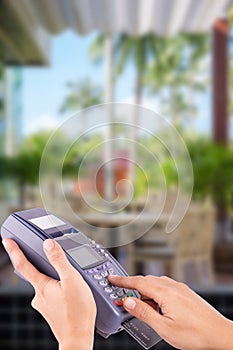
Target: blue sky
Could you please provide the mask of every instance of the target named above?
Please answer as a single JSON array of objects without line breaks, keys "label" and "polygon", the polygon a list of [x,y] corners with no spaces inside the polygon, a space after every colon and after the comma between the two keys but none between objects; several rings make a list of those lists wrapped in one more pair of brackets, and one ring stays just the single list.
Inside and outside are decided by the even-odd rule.
[{"label": "blue sky", "polygon": [[[26,134],[39,130],[41,126],[54,127],[60,123],[62,119],[58,112],[60,106],[67,92],[66,81],[75,81],[84,79],[90,77],[92,81],[100,84],[104,84],[104,70],[103,63],[97,66],[91,62],[88,52],[88,48],[95,37],[96,33],[85,36],[81,36],[69,31],[53,38],[51,44],[50,66],[44,67],[24,68],[23,79],[23,132]],[[124,73],[118,80],[115,90],[115,101],[122,101],[133,102],[132,97],[133,97],[135,74],[133,64],[128,64]],[[205,94],[198,98],[199,111],[195,126],[199,131],[209,131],[210,127],[210,98],[209,94]],[[143,106],[158,110],[156,98],[149,96],[144,99]]]},{"label": "blue sky", "polygon": [[[48,125],[50,125],[48,118],[51,118],[51,125],[53,125],[55,119],[61,120],[59,115],[58,110],[67,92],[66,82],[80,80],[90,77],[92,81],[97,83],[102,84],[104,80],[104,69],[103,64],[94,64],[91,60],[88,51],[89,46],[94,39],[96,35],[95,33],[87,36],[81,36],[69,31],[68,31],[52,39],[50,65],[46,67],[24,68],[23,79],[23,127],[25,134],[37,127],[40,120],[47,117]],[[134,79],[134,74],[133,67],[129,66],[127,70],[127,79],[123,78],[119,79],[118,87],[116,95],[116,100],[121,100],[127,96],[132,95]]]}]

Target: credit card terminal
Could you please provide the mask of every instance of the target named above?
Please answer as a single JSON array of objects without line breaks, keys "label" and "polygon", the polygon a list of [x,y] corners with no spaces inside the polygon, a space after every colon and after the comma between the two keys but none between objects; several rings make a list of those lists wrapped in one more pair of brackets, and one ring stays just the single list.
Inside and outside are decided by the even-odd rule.
[{"label": "credit card terminal", "polygon": [[[122,267],[112,255],[105,248],[89,238],[83,233],[63,219],[41,208],[34,208],[27,210],[13,213],[6,219],[1,228],[1,234],[2,238],[10,238],[14,239],[30,262],[41,272],[55,279],[59,279],[58,274],[49,262],[43,250],[43,241],[49,238],[56,240],[63,249],[69,261],[78,271],[83,277],[91,289],[97,306],[96,331],[105,338],[124,329],[140,343],[144,348],[148,349],[161,340],[157,333],[147,325],[126,312],[122,304],[123,299],[131,296],[140,297],[137,291],[120,288],[110,284],[107,279],[109,274],[128,275]],[[16,270],[15,272],[22,278],[24,278]]]}]

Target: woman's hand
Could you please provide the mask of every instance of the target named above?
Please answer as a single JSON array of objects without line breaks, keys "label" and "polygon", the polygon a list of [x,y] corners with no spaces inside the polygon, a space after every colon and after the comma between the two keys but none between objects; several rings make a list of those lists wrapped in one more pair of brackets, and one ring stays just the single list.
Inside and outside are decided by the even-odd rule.
[{"label": "woman's hand", "polygon": [[61,350],[71,349],[89,350],[93,348],[94,331],[94,327],[96,315],[96,305],[91,291],[86,283],[78,272],[69,262],[66,258],[63,249],[53,240],[49,239],[44,242],[44,250],[50,262],[59,274],[60,281],[55,280],[39,272],[26,258],[15,242],[10,239],[4,239],[3,243],[7,251],[11,258],[16,270],[18,271],[31,283],[35,290],[35,295],[32,301],[32,306],[41,313],[48,323],[57,339]]},{"label": "woman's hand", "polygon": [[[125,309],[133,315],[150,325],[161,337],[173,346],[185,350],[229,350],[233,349],[233,323],[224,317],[184,284],[175,281],[167,277],[143,276],[126,277],[114,276],[109,276],[109,281],[116,286],[138,290],[142,296],[142,300],[135,298],[127,298],[124,302]],[[163,313],[161,315],[158,311],[158,305]]]}]

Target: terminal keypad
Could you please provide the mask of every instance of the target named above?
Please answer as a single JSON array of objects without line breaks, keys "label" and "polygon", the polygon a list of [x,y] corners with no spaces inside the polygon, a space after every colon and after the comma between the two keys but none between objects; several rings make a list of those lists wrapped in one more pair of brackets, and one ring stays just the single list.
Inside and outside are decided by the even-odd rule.
[{"label": "terminal keypad", "polygon": [[113,285],[108,281],[108,276],[112,274],[114,274],[114,269],[109,261],[103,264],[103,265],[87,270],[86,271],[88,275],[92,276],[100,288],[103,288],[103,290],[109,297],[117,307],[119,307],[123,306],[123,302],[127,297],[136,296],[133,291],[129,290],[125,288],[121,288]]}]

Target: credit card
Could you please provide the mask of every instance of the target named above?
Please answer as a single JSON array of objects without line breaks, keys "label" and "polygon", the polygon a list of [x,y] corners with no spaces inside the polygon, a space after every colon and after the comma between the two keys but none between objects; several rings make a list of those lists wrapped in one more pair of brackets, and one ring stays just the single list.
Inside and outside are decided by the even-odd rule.
[{"label": "credit card", "polygon": [[161,337],[149,326],[145,323],[136,318],[132,318],[122,324],[123,328],[142,346],[146,349],[148,349],[155,345],[160,341],[161,341]]}]

